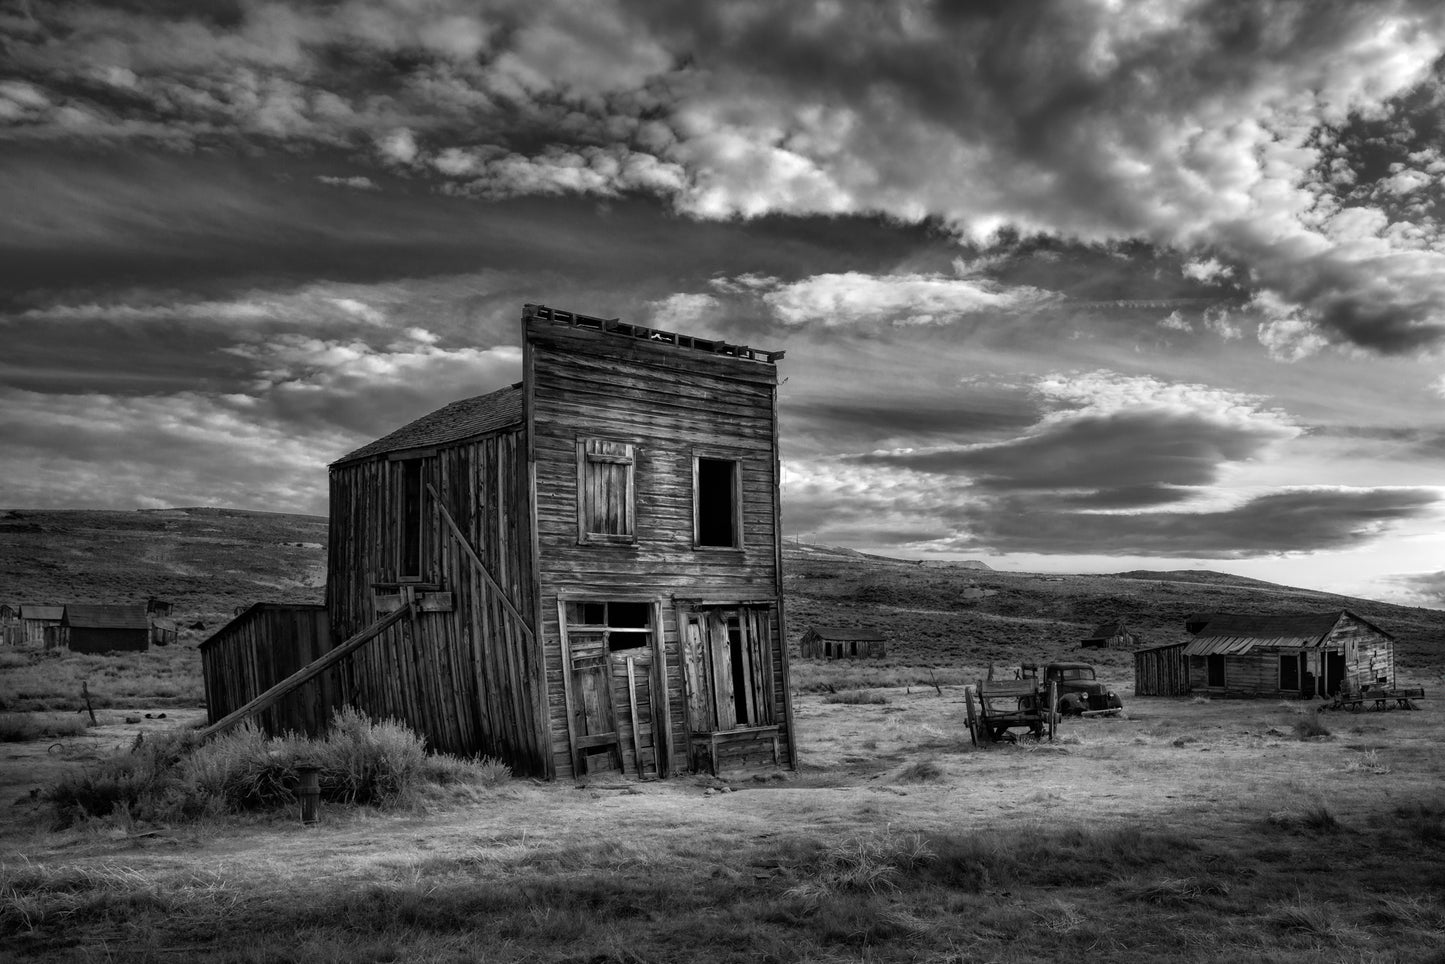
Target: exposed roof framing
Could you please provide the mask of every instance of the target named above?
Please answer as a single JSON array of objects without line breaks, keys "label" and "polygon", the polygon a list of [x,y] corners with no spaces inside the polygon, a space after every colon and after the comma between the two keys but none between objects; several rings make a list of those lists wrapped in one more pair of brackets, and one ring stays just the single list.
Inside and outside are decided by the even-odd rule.
[{"label": "exposed roof framing", "polygon": [[762,362],[771,364],[784,357],[785,351],[770,351],[743,346],[733,345],[723,341],[706,339],[622,322],[618,319],[605,319],[535,304],[526,304],[523,316],[566,323],[575,327],[592,329],[637,340],[668,344],[700,352]]}]

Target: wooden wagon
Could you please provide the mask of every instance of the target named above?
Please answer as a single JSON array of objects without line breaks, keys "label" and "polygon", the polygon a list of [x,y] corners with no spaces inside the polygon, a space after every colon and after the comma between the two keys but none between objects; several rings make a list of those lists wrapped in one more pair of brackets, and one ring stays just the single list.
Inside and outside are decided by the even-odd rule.
[{"label": "wooden wagon", "polygon": [[1013,729],[1024,729],[1037,740],[1042,739],[1046,730],[1049,740],[1053,740],[1055,733],[1057,695],[1055,683],[1044,683],[1035,676],[1015,680],[980,679],[976,685],[965,687],[965,704],[967,721],[974,746],[1014,739],[1008,732]]}]

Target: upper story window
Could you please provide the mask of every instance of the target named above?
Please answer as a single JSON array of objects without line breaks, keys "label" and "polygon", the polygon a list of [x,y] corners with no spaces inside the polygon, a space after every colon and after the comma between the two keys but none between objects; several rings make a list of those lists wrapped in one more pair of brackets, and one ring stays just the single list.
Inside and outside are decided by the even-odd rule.
[{"label": "upper story window", "polygon": [[578,486],[577,509],[579,543],[631,544],[636,542],[635,506],[635,475],[636,445],[601,439],[578,439]]},{"label": "upper story window", "polygon": [[399,539],[398,577],[404,579],[416,579],[422,577],[422,529],[423,521],[422,504],[423,482],[422,475],[423,459],[416,458],[401,461],[400,503],[397,522]]},{"label": "upper story window", "polygon": [[735,460],[698,456],[694,460],[694,543],[696,547],[737,548],[742,546],[741,495],[739,463]]}]

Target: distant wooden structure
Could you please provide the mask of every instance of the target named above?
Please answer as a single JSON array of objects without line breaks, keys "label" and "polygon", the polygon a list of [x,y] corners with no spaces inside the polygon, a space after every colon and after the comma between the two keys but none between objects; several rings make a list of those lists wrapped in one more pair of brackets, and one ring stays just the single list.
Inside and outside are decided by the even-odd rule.
[{"label": "distant wooden structure", "polygon": [[150,637],[151,645],[158,646],[166,646],[178,641],[178,634],[179,628],[176,620],[169,618],[150,618]]},{"label": "distant wooden structure", "polygon": [[26,645],[49,649],[58,646],[61,640],[61,623],[66,610],[64,606],[21,604],[20,609],[20,621],[23,628],[24,641]]},{"label": "distant wooden structure", "polygon": [[1360,684],[1394,685],[1393,636],[1347,609],[1319,613],[1291,615],[1241,615],[1220,613],[1189,617],[1186,627],[1195,637],[1185,644],[1192,690],[1220,696],[1330,697],[1338,693],[1346,677]]},{"label": "distant wooden structure", "polygon": [[1123,620],[1115,620],[1098,625],[1089,636],[1084,637],[1081,641],[1082,648],[1107,648],[1134,649],[1139,643],[1138,637],[1129,631]]},{"label": "distant wooden structure", "polygon": [[[352,705],[372,715],[400,718],[441,751],[499,757],[518,773],[565,779],[604,772],[646,779],[691,770],[722,772],[795,765],[782,594],[775,364],[781,354],[528,304],[523,314],[523,382],[497,392],[454,402],[342,457],[332,465],[326,641],[318,623],[280,626],[265,608],[252,607],[202,645],[212,723],[257,698],[277,673],[248,667],[289,649],[314,653],[358,639],[356,650],[335,664],[329,691],[305,696],[306,706]],[[315,732],[317,717],[282,707],[263,722]],[[404,617],[369,636],[367,631],[398,612]]]},{"label": "distant wooden structure", "polygon": [[66,606],[61,625],[63,642],[73,653],[97,653],[121,651],[145,651],[150,643],[150,628],[143,605],[97,605],[72,603]]},{"label": "distant wooden structure", "polygon": [[153,618],[158,617],[164,618],[171,615],[173,604],[169,601],[163,600],[151,595],[148,599],[146,608],[147,615]]},{"label": "distant wooden structure", "polygon": [[1133,692],[1137,696],[1188,696],[1191,688],[1188,656],[1184,653],[1186,643],[1177,642],[1135,650],[1134,657],[1135,687]]},{"label": "distant wooden structure", "polygon": [[19,621],[19,609],[11,604],[0,604],[0,644],[7,645],[17,645],[24,640],[23,628]]},{"label": "distant wooden structure", "polygon": [[850,659],[866,657],[880,658],[886,656],[886,637],[874,630],[816,626],[809,629],[800,639],[800,653],[803,658],[818,659]]}]

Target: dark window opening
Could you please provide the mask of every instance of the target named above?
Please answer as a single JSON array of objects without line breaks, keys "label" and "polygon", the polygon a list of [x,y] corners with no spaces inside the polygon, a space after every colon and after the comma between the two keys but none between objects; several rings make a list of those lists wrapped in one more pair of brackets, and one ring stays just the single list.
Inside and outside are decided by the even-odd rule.
[{"label": "dark window opening", "polygon": [[402,503],[399,521],[400,541],[399,575],[403,578],[421,576],[422,478],[422,459],[411,459],[401,462],[402,479],[401,484]]},{"label": "dark window opening", "polygon": [[696,466],[696,545],[710,547],[737,547],[740,543],[739,511],[737,493],[737,477],[738,465],[737,461],[699,457]]},{"label": "dark window opening", "polygon": [[1223,687],[1225,683],[1225,656],[1218,654],[1207,655],[1207,685],[1211,687]]},{"label": "dark window opening", "polygon": [[1299,657],[1295,655],[1285,655],[1280,657],[1280,690],[1295,691],[1300,688],[1300,672]]},{"label": "dark window opening", "polygon": [[582,544],[597,543],[630,544],[636,541],[635,518],[635,473],[636,449],[633,444],[597,439],[580,439],[578,443],[578,541]]},{"label": "dark window opening", "polygon": [[[652,604],[645,602],[570,602],[565,605],[569,639],[575,654],[582,651],[581,640],[594,639],[596,647],[609,652],[647,648],[652,642]],[[585,626],[587,633],[579,632]]]}]

